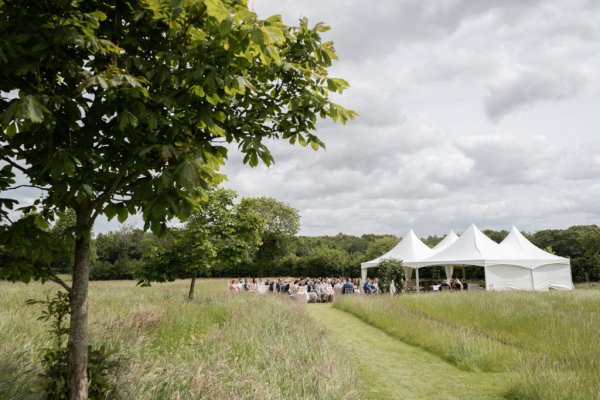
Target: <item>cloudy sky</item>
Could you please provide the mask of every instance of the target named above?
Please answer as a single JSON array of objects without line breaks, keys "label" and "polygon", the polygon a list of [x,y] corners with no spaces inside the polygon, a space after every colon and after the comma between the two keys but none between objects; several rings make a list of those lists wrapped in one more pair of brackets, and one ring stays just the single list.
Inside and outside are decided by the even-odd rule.
[{"label": "cloudy sky", "polygon": [[[272,196],[298,208],[302,217],[302,235],[382,233],[403,234],[410,226],[421,236],[444,233],[452,229],[460,233],[472,222],[481,228],[502,229],[514,224],[526,231],[600,222],[600,35],[600,2],[593,0],[533,1],[454,0],[438,1],[408,0],[249,0],[262,18],[279,13],[289,25],[306,16],[312,24],[322,20],[333,28],[324,39],[334,41],[340,59],[331,70],[331,75],[348,80],[352,87],[338,101],[361,115],[345,127],[324,121],[317,131],[327,144],[327,150],[317,152],[280,143],[272,144],[276,165],[251,169],[242,165],[240,155],[232,153],[224,172],[230,177],[226,185],[244,196]],[[119,228],[116,222],[97,221],[97,232]],[[139,218],[129,221],[139,225]]]},{"label": "cloudy sky", "polygon": [[276,165],[251,169],[241,165],[240,157],[232,154],[225,171],[230,181],[225,185],[245,196],[274,196],[300,210],[303,235],[370,232],[403,234],[410,226],[421,236],[444,233],[451,229],[461,232],[472,222],[482,228],[505,229],[514,224],[526,231],[600,222],[600,67],[600,3],[596,1],[453,0],[443,1],[402,0],[253,0],[253,8],[263,17],[281,13],[288,25],[305,16],[312,22],[324,21],[333,28],[324,39],[334,41],[340,59],[330,73],[348,80],[352,87],[338,101],[361,115],[347,126],[322,123],[318,130],[328,149],[318,152],[282,144],[273,144]]}]

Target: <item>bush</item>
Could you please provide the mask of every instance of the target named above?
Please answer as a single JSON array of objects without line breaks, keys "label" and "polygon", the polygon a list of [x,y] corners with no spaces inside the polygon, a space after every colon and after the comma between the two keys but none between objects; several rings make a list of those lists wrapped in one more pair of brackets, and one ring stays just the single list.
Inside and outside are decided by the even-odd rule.
[{"label": "bush", "polygon": [[396,288],[396,293],[399,294],[405,290],[406,282],[404,267],[402,261],[389,259],[383,261],[378,264],[379,288],[384,293],[389,293],[392,279]]},{"label": "bush", "polygon": [[[42,392],[47,399],[67,399],[67,360],[68,354],[66,340],[69,328],[67,323],[71,310],[69,296],[66,292],[58,292],[53,299],[48,298],[44,301],[28,300],[27,305],[42,304],[46,307],[39,319],[45,321],[50,321],[51,325],[50,332],[53,336],[53,341],[51,346],[42,350],[42,357],[41,361],[43,372],[39,374],[39,382],[33,387],[33,391]],[[115,361],[108,359],[114,354],[107,347],[101,346],[95,349],[88,345],[89,399],[101,399],[110,398],[114,390],[108,379],[110,372],[117,365]]]}]

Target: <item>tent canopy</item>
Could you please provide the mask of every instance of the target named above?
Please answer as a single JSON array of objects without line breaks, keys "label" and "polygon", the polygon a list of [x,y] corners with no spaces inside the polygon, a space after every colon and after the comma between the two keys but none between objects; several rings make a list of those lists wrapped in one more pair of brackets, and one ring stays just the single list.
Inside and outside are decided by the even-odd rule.
[{"label": "tent canopy", "polygon": [[509,255],[514,258],[513,263],[515,262],[524,267],[532,268],[536,268],[543,265],[554,264],[570,264],[570,260],[566,258],[557,256],[540,249],[523,236],[517,228],[513,226],[510,231],[509,235],[501,242],[499,246],[504,254]]},{"label": "tent canopy", "polygon": [[458,235],[452,230],[442,239],[444,240],[441,241],[435,246],[432,248],[434,254],[438,253],[448,247],[452,244],[458,239]]},{"label": "tent canopy", "polygon": [[414,263],[415,267],[419,268],[436,265],[473,265],[484,266],[492,264],[504,258],[502,250],[499,245],[484,234],[472,223],[464,233],[453,242],[438,252],[429,257]]},{"label": "tent canopy", "polygon": [[490,239],[472,223],[459,238],[452,230],[439,244],[432,249],[428,247],[410,230],[400,243],[387,253],[373,260],[361,264],[362,277],[366,280],[367,268],[376,267],[382,260],[389,259],[402,260],[410,277],[412,269],[416,269],[417,284],[419,280],[418,269],[429,266],[442,265],[447,267],[446,273],[450,278],[453,265],[472,265],[484,267],[487,289],[496,290],[522,289],[527,290],[545,290],[554,289],[569,290],[573,289],[569,259],[551,254],[537,247],[528,240],[513,226],[508,236],[499,244]]},{"label": "tent canopy", "polygon": [[401,260],[405,266],[412,266],[413,263],[433,255],[433,250],[423,243],[416,235],[411,228],[408,232],[396,246],[383,255],[373,260],[361,263],[361,268],[363,269],[375,267],[382,261],[388,259],[394,259]]}]

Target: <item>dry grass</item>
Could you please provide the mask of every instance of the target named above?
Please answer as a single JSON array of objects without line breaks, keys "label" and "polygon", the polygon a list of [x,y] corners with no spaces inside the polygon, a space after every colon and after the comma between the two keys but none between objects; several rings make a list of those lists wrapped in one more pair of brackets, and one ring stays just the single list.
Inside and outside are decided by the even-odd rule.
[{"label": "dry grass", "polygon": [[[230,399],[339,399],[357,397],[358,378],[352,370],[339,361],[341,353],[335,345],[306,314],[304,308],[277,296],[249,294],[228,295],[225,281],[205,280],[197,285],[197,299],[191,302],[185,300],[187,281],[156,285],[151,288],[139,288],[132,282],[92,282],[90,289],[90,331],[93,342],[107,344],[117,351],[120,366],[113,380],[122,399]],[[40,398],[29,391],[39,367],[37,363],[40,348],[48,343],[49,336],[44,325],[36,320],[41,308],[24,306],[24,300],[31,298],[43,298],[46,293],[57,291],[57,286],[0,283],[0,377],[0,399]]]}]

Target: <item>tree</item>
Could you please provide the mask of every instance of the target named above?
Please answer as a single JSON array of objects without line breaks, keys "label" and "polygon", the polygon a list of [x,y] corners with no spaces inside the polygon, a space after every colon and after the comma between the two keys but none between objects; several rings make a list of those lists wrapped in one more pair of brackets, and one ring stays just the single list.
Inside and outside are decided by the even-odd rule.
[{"label": "tree", "polygon": [[98,261],[96,264],[91,266],[90,275],[90,279],[132,279],[136,263],[140,262],[143,256],[143,250],[142,246],[145,234],[141,229],[135,229],[130,225],[123,225],[118,231],[98,234],[94,242],[96,249]]},{"label": "tree", "polygon": [[194,297],[196,278],[201,275],[208,276],[212,267],[217,263],[233,264],[238,263],[249,254],[251,250],[260,244],[260,236],[263,226],[263,220],[245,203],[233,204],[237,194],[233,190],[215,189],[207,192],[207,198],[201,203],[201,210],[194,213],[184,228],[173,230],[172,239],[167,245],[154,251],[150,261],[140,273],[139,278],[140,283],[146,285],[153,281],[170,281],[180,278],[191,278],[191,282],[188,297],[191,301]]},{"label": "tree", "polygon": [[578,241],[583,252],[583,256],[575,258],[573,261],[573,272],[576,276],[581,274],[586,282],[600,278],[600,227],[593,225],[592,226],[582,227],[583,228],[579,235]]},{"label": "tree", "polygon": [[364,261],[369,261],[374,259],[385,254],[386,253],[399,243],[399,238],[392,236],[388,236],[377,239],[369,245],[364,255]]},{"label": "tree", "polygon": [[300,216],[297,210],[287,204],[270,197],[263,197],[259,198],[243,198],[241,202],[251,209],[261,217],[264,222],[264,228],[261,237],[262,243],[254,257],[255,266],[257,274],[261,275],[274,266],[278,261],[291,253],[291,247],[294,236],[299,231],[300,225]]},{"label": "tree", "polygon": [[482,231],[484,234],[497,243],[499,243],[506,238],[507,234],[508,236],[508,231],[506,230],[495,231],[490,229],[486,229]]},{"label": "tree", "polygon": [[346,252],[341,250],[324,246],[318,246],[320,247],[313,248],[309,254],[298,261],[297,264],[303,265],[302,266],[301,274],[307,276],[331,276],[335,275],[342,276],[347,276],[346,274],[350,260],[350,259]]},{"label": "tree", "polygon": [[[25,3],[15,0],[0,0],[0,158],[5,164],[0,171],[0,192],[13,188],[16,170],[32,185],[45,194],[23,212],[39,211],[39,217],[26,215],[22,221],[0,227],[3,251],[17,253],[11,256],[10,276],[26,280],[41,275],[44,269],[30,266],[47,263],[50,256],[41,248],[34,260],[24,249],[34,236],[42,234],[45,220],[71,207],[76,213],[74,261],[72,285],[69,290],[72,309],[68,343],[68,399],[87,399],[88,295],[91,231],[99,214],[125,221],[128,215],[141,211],[146,227],[158,233],[165,231],[169,217],[187,218],[195,208],[204,189],[223,178],[217,173],[227,156],[226,143],[235,143],[249,165],[256,166],[260,160],[269,165],[273,160],[264,140],[281,139],[318,149],[324,145],[314,132],[318,116],[344,122],[355,114],[330,101],[329,92],[341,92],[348,86],[344,80],[327,77],[327,69],[336,57],[332,43],[322,43],[320,35],[329,28],[320,23],[310,28],[305,18],[296,26],[286,26],[278,15],[262,20],[247,8],[247,0],[148,1],[46,0]],[[0,217],[6,220],[9,210],[18,203],[13,199],[0,199]]]}]

